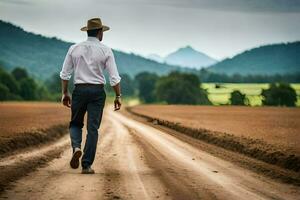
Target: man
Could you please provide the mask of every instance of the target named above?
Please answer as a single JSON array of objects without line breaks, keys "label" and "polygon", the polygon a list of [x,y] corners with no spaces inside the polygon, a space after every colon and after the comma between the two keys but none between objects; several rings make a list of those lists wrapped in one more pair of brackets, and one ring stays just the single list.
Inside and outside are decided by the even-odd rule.
[{"label": "man", "polygon": [[[104,69],[108,71],[110,84],[114,89],[116,96],[114,103],[115,110],[119,110],[121,107],[120,78],[117,68],[112,50],[101,43],[103,36],[103,32],[109,30],[109,27],[102,25],[100,18],[95,18],[88,20],[86,27],[81,28],[81,31],[87,31],[88,37],[86,41],[73,45],[69,49],[65,58],[60,76],[62,80],[62,101],[64,106],[71,107],[71,121],[69,126],[71,142],[73,153],[70,163],[70,166],[74,169],[79,168],[79,160],[82,154],[81,147],[83,122],[85,113],[87,112],[87,136],[81,161],[82,171],[83,174],[93,174],[95,173],[91,166],[94,160],[97,146],[98,134],[98,130],[100,126],[106,95],[104,90],[105,78],[103,73]],[[70,79],[73,72],[74,72],[74,80],[75,88],[72,94],[72,101],[68,91],[68,82]]]}]

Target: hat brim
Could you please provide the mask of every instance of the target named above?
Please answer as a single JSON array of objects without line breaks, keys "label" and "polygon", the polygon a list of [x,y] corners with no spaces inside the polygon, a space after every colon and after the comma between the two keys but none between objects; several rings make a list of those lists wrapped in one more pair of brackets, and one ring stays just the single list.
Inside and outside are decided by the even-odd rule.
[{"label": "hat brim", "polygon": [[[108,26],[102,25],[102,27],[101,27],[103,31],[104,32],[110,30],[110,28]],[[84,26],[86,27],[83,27],[79,30],[84,31],[85,31],[97,29],[101,29],[99,28],[88,29],[88,27]]]}]

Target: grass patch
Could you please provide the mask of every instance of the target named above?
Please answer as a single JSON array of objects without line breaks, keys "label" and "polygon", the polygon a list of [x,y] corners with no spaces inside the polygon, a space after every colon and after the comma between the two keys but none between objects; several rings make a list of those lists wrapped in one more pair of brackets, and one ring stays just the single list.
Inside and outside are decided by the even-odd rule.
[{"label": "grass patch", "polygon": [[[262,104],[262,99],[261,95],[260,95],[263,89],[267,89],[269,86],[269,84],[253,83],[227,83],[217,84],[221,87],[220,88],[216,88],[216,84],[214,83],[202,83],[202,87],[208,91],[208,97],[213,104],[216,105],[220,105],[229,104],[230,94],[232,91],[237,90],[241,91],[244,94],[246,94],[246,96],[249,100],[249,105],[254,106],[261,106]],[[291,84],[291,86],[295,89],[298,96],[298,100],[296,104],[298,106],[300,106],[300,84]]]}]

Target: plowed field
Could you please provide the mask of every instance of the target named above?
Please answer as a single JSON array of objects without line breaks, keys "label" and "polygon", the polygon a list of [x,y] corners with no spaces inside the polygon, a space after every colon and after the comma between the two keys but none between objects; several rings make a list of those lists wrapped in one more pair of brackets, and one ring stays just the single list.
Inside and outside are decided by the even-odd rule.
[{"label": "plowed field", "polygon": [[220,107],[206,106],[190,106],[156,105],[140,105],[132,108],[132,111],[159,119],[171,121],[186,126],[194,128],[205,128],[214,131],[223,132],[243,137],[248,137],[262,139],[269,143],[281,145],[300,154],[300,109],[296,108],[257,107],[236,107],[224,106]]},{"label": "plowed field", "polygon": [[38,129],[48,128],[54,125],[68,123],[70,113],[68,109],[57,103],[38,103],[40,102],[32,103],[23,103],[17,102],[15,103],[12,102],[8,103],[0,103],[0,136],[9,136],[13,134],[18,134]]},{"label": "plowed field", "polygon": [[41,143],[54,139],[61,136],[62,134],[66,133],[66,129],[69,119],[70,112],[68,109],[57,103],[51,103],[29,102],[27,103],[13,102],[0,103],[0,155],[4,153],[10,152],[13,150]]},{"label": "plowed field", "polygon": [[140,105],[129,108],[132,113],[140,115],[147,118],[156,124],[160,124],[209,143],[211,143],[229,150],[235,151],[266,162],[272,164],[296,171],[300,171],[300,108],[294,108],[260,107],[236,107],[224,106],[220,107],[206,106],[186,106],[164,105]]}]

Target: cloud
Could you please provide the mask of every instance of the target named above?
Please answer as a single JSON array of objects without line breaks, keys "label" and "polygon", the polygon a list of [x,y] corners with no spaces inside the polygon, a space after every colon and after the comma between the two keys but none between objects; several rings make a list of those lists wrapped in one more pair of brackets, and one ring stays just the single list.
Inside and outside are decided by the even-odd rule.
[{"label": "cloud", "polygon": [[97,16],[101,17],[104,23],[108,24],[113,29],[105,35],[105,43],[114,48],[129,52],[134,52],[145,55],[152,53],[164,55],[177,48],[189,44],[219,59],[233,55],[247,49],[264,44],[284,42],[299,40],[300,26],[299,22],[300,16],[300,0],[83,0],[0,0],[0,19],[12,22],[23,27],[24,29],[49,36],[55,36],[68,41],[78,42],[84,39],[86,35],[78,29],[85,24],[87,19]]},{"label": "cloud", "polygon": [[220,10],[229,11],[253,12],[300,12],[300,0],[190,0],[191,4],[190,5],[196,6],[199,8],[204,8]]},{"label": "cloud", "polygon": [[23,5],[31,5],[34,3],[32,1],[24,0],[0,0],[0,3],[8,4]]},{"label": "cloud", "polygon": [[283,13],[287,13],[291,12],[296,13],[300,12],[300,0],[104,0],[103,2],[110,4],[126,4],[137,5],[160,6],[164,6],[186,8],[192,8],[212,10],[230,11],[245,12],[264,12]]},{"label": "cloud", "polygon": [[[95,3],[99,5],[103,4],[110,5],[120,6],[121,5],[144,6],[169,7],[184,8],[188,8],[208,10],[224,11],[233,12],[260,12],[283,13],[300,13],[300,0],[86,0],[85,2],[86,4]],[[36,0],[0,0],[0,3],[20,5],[30,5],[34,4]],[[47,2],[40,0],[35,3],[45,3]]]}]

